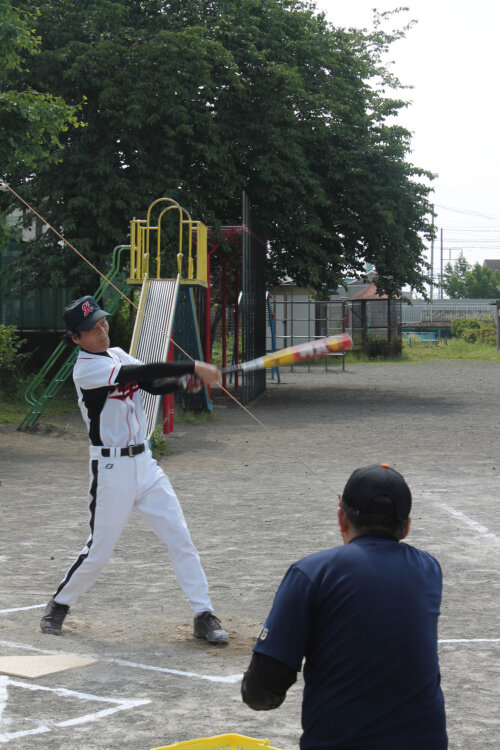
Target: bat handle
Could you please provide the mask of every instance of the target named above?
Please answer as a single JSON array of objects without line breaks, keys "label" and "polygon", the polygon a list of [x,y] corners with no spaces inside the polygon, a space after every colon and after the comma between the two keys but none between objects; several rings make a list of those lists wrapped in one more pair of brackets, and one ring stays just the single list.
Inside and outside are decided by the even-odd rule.
[{"label": "bat handle", "polygon": [[234,365],[223,368],[221,368],[221,371],[222,375],[233,373],[241,370],[242,368],[240,364],[236,365]]}]

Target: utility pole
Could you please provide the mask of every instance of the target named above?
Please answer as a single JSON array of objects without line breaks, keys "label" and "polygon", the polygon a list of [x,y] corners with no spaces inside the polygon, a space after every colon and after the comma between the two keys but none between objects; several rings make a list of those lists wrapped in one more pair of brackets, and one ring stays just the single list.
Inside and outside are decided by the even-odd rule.
[{"label": "utility pole", "polygon": [[431,302],[433,299],[434,283],[433,285],[434,263],[434,205],[432,205],[432,215],[431,213],[432,221],[432,227],[431,250],[430,276],[431,280],[430,287],[430,298]]},{"label": "utility pole", "polygon": [[[442,285],[443,279],[443,230],[441,227],[440,232],[440,282]],[[440,299],[443,299],[443,288],[444,287],[440,286],[440,293],[439,295]]]}]

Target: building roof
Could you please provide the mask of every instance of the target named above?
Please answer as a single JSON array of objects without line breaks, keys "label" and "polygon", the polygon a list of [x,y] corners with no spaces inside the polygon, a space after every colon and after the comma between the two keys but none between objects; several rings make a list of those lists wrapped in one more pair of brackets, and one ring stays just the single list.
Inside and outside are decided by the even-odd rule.
[{"label": "building roof", "polygon": [[500,259],[485,259],[483,262],[483,266],[487,267],[494,271],[495,270],[499,270],[500,272]]},{"label": "building roof", "polygon": [[[387,294],[379,294],[374,283],[360,285],[352,284],[349,288],[349,300],[373,300],[388,299]],[[361,286],[357,290],[356,286]]]}]

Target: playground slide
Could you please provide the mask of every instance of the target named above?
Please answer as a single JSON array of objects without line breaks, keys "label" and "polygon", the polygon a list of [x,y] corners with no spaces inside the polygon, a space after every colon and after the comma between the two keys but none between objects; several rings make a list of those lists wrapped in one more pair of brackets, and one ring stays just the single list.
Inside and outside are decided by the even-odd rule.
[{"label": "playground slide", "polygon": [[[145,363],[162,361],[166,361],[171,340],[174,317],[179,287],[179,279],[144,279],[130,350],[130,354]],[[153,395],[143,391],[142,393],[148,425],[147,438],[150,439],[155,429],[162,397]]]}]

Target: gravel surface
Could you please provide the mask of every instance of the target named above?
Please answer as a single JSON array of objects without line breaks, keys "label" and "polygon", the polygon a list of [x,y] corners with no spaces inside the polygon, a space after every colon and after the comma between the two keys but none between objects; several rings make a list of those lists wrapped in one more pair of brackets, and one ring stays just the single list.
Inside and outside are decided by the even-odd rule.
[{"label": "gravel surface", "polygon": [[500,747],[500,626],[499,393],[499,363],[452,361],[417,365],[349,365],[345,373],[339,368],[281,371],[281,384],[268,379],[268,390],[248,407],[253,417],[218,391],[214,393],[213,419],[199,426],[177,422],[174,433],[167,438],[172,453],[160,459],[178,494],[209,580],[214,607],[232,636],[228,647],[212,647],[193,638],[189,609],[173,575],[166,551],[137,513],[133,514],[106,570],[92,589],[73,606],[61,638],[40,633],[38,625],[43,606],[87,539],[88,441],[79,415],[41,424],[35,433],[19,433],[12,427],[0,427],[1,530],[0,656],[58,653],[94,657],[93,664],[31,679],[0,675],[0,741],[14,750],[101,750],[144,750],[189,739],[230,732],[268,738],[277,749],[296,750],[300,734],[301,680],[291,689],[283,706],[274,712],[254,713],[241,703],[240,677],[278,585],[289,563],[306,554],[341,542],[335,523],[336,498],[352,469],[371,462],[388,462],[405,475],[414,495],[413,523],[408,542],[428,550],[442,562],[445,581],[440,630],[440,654],[451,750],[481,750]]}]

